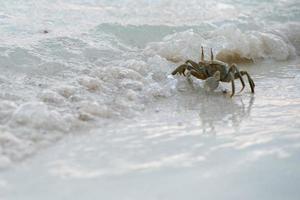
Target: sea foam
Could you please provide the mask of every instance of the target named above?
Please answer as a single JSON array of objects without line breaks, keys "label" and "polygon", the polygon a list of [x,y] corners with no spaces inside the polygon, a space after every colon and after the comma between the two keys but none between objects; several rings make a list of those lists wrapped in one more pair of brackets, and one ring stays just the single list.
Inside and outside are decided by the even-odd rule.
[{"label": "sea foam", "polygon": [[188,59],[199,60],[200,56],[200,47],[205,46],[205,54],[208,59],[210,56],[210,48],[214,48],[213,49],[219,59],[226,62],[235,62],[252,61],[264,59],[271,59],[279,61],[284,61],[296,56],[296,48],[291,41],[277,34],[267,32],[251,31],[242,31],[234,25],[225,25],[213,31],[203,34],[197,33],[192,29],[182,32],[172,34],[164,37],[162,41],[148,44],[146,51],[150,54],[158,54],[168,60],[175,62],[183,61]]}]

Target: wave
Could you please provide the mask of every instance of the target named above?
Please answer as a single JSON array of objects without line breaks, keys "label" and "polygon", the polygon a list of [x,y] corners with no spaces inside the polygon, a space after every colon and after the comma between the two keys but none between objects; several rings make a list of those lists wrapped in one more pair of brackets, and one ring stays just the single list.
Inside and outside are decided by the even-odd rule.
[{"label": "wave", "polygon": [[226,62],[255,62],[256,60],[267,59],[271,59],[279,61],[288,60],[298,55],[300,46],[299,41],[300,34],[299,25],[298,23],[297,26],[293,25],[294,29],[284,28],[281,30],[277,29],[273,31],[272,30],[260,31],[242,31],[234,25],[231,24],[222,26],[212,31],[202,33],[196,32],[192,29],[185,31],[171,34],[163,38],[162,41],[149,43],[146,48],[146,52],[151,55],[156,54],[160,55],[168,60],[177,62],[189,59],[199,60],[200,56],[200,47],[205,46],[205,53],[207,57],[211,47],[217,54],[217,58]]},{"label": "wave", "polygon": [[109,23],[99,24],[96,28],[94,28],[92,32],[95,34],[105,34],[110,35],[115,37],[123,43],[129,46],[133,46],[141,48],[144,48],[148,43],[161,41],[165,37],[176,32],[180,32],[191,29],[198,33],[205,31],[213,30],[214,26],[208,23],[202,23],[196,26],[190,26],[186,25],[180,26],[156,25],[133,25],[127,24],[129,25],[123,25],[115,23],[113,24]]}]

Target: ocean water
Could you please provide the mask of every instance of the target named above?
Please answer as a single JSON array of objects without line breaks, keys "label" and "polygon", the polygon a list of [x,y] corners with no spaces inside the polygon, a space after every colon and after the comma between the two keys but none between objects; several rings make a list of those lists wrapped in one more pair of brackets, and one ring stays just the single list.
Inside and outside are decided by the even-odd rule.
[{"label": "ocean water", "polygon": [[[171,0],[29,0],[0,0],[0,199],[16,200],[37,199],[173,199],[284,199],[295,200],[299,198],[300,172],[299,166],[300,140],[300,2],[296,0],[208,0],[204,1],[196,0],[185,1]],[[173,70],[187,59],[200,60],[200,46],[204,47],[206,59],[212,47],[217,58],[229,63],[236,62],[240,69],[248,71],[256,83],[255,94],[251,94],[247,79],[245,90],[232,98],[218,90],[208,93],[203,88],[203,82],[192,78],[192,83],[184,77],[169,75]],[[222,83],[220,87],[230,89],[230,84]],[[241,87],[236,80],[237,88]]]}]

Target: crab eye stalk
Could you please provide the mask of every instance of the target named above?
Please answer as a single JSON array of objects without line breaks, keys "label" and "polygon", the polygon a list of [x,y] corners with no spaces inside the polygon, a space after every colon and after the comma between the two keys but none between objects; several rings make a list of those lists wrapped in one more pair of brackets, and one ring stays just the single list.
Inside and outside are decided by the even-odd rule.
[{"label": "crab eye stalk", "polygon": [[201,61],[204,61],[204,53],[203,46],[201,46]]}]

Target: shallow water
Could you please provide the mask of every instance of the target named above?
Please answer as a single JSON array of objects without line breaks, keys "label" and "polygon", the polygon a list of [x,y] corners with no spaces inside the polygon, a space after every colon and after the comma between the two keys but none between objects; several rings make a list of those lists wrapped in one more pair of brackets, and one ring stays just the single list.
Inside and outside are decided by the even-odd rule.
[{"label": "shallow water", "polygon": [[203,198],[216,199],[230,199],[234,198],[253,199],[298,199],[299,193],[298,188],[300,178],[299,163],[300,144],[299,137],[300,124],[298,120],[300,105],[300,92],[298,86],[300,82],[300,67],[298,61],[278,63],[261,63],[261,66],[245,66],[251,73],[258,86],[255,95],[249,94],[250,89],[232,98],[219,92],[208,94],[200,87],[192,89],[190,85],[183,81],[182,91],[168,99],[163,99],[132,120],[112,121],[101,128],[91,130],[83,135],[70,135],[51,147],[41,152],[33,159],[29,159],[2,174],[2,195],[4,199],[62,199],[66,198],[79,199],[85,198],[94,199],[102,198],[109,199],[180,199],[184,198],[195,199]]},{"label": "shallow water", "polygon": [[[0,197],[4,199],[97,199],[101,197],[107,199],[202,199],[297,199],[300,172],[298,155],[300,146],[299,134],[300,96],[300,66],[299,62],[300,42],[299,4],[296,0],[278,1],[199,1],[195,0],[187,2],[162,0],[148,1],[127,0],[121,1],[88,0],[24,1],[0,1],[0,69],[0,169]],[[193,79],[192,85],[183,77],[169,75],[178,64],[186,59],[199,60],[200,46],[204,46],[206,58],[211,47],[217,55],[223,54],[223,59],[232,58],[232,53],[247,61],[252,60],[253,64],[240,64],[240,69],[249,71],[256,84],[256,93],[251,95],[248,81],[244,91],[230,99],[229,94],[222,94],[221,89],[207,94],[203,88],[203,82]],[[221,87],[230,89],[230,84],[222,83]]]}]

